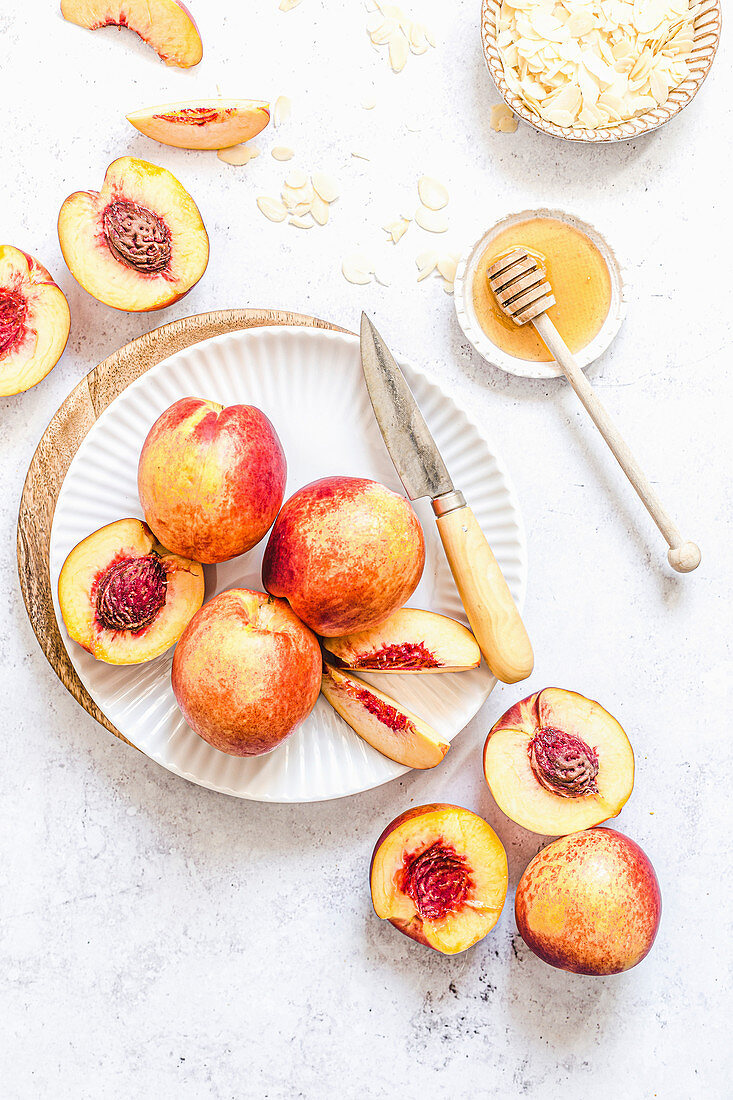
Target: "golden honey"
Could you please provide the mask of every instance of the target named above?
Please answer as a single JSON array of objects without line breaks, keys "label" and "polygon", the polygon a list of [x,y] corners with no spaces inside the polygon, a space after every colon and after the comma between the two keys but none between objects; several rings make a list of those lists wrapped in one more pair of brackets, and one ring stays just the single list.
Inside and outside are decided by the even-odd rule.
[{"label": "golden honey", "polygon": [[520,359],[537,362],[550,362],[552,357],[531,324],[520,326],[502,312],[488,283],[487,269],[493,262],[513,248],[524,247],[539,260],[552,287],[556,302],[547,312],[572,352],[577,353],[589,344],[603,327],[611,305],[611,278],[607,263],[598,248],[583,231],[563,221],[547,217],[535,217],[508,227],[493,238],[478,262],[472,287],[474,309],[480,326],[492,342],[505,353]]}]

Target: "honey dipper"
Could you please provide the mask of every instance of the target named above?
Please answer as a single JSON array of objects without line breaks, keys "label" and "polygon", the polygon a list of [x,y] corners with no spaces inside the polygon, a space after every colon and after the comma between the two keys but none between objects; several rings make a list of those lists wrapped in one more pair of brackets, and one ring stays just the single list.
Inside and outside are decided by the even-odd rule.
[{"label": "honey dipper", "polygon": [[519,325],[531,322],[586,409],[668,544],[668,562],[679,573],[691,572],[700,564],[701,552],[695,543],[683,540],[678,529],[567,346],[546,312],[555,302],[551,286],[539,261],[524,249],[515,247],[489,266],[487,273],[489,283],[503,312]]}]

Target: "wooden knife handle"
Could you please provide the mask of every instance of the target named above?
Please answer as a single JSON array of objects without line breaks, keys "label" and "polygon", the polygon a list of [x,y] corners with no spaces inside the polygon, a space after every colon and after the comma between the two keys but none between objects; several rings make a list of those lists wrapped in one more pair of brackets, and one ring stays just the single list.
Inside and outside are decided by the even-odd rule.
[{"label": "wooden knife handle", "polygon": [[527,678],[532,672],[534,660],[532,648],[524,625],[496,559],[471,509],[466,505],[437,516],[436,521],[445,552],[460,596],[476,639],[491,671],[500,681],[514,683]]}]

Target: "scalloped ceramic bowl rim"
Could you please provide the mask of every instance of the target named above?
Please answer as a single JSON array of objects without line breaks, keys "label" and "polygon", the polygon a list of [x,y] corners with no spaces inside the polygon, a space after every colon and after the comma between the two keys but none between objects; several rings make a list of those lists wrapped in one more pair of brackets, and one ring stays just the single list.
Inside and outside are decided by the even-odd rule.
[{"label": "scalloped ceramic bowl rim", "polygon": [[482,0],[481,19],[481,36],[484,59],[497,89],[505,102],[514,113],[543,133],[566,140],[587,143],[608,143],[632,139],[654,131],[678,115],[692,100],[706,79],[716,55],[721,33],[722,9],[720,0],[702,0],[702,8],[695,22],[695,46],[693,52],[698,54],[692,74],[671,93],[667,101],[658,107],[619,124],[594,130],[558,126],[535,115],[523,101],[511,91],[505,79],[503,63],[496,44],[497,17],[503,0]]},{"label": "scalloped ceramic bowl rim", "polygon": [[459,323],[465,335],[478,354],[491,364],[509,373],[520,377],[545,379],[563,377],[563,372],[555,362],[539,362],[518,358],[500,349],[481,328],[473,305],[473,279],[478,262],[494,236],[508,227],[531,218],[548,217],[563,221],[586,234],[599,250],[607,264],[611,278],[611,301],[608,314],[598,334],[574,356],[584,370],[605,352],[616,337],[626,314],[626,295],[621,266],[615,253],[601,232],[590,223],[568,212],[558,209],[540,208],[526,210],[505,216],[498,221],[477,240],[459,262],[454,283],[454,302]]}]

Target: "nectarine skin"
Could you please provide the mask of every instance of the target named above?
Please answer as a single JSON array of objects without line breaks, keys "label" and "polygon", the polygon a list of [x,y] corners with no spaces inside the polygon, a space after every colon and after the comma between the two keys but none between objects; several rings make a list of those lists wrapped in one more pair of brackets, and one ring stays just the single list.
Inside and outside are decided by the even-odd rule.
[{"label": "nectarine skin", "polygon": [[628,837],[610,828],[595,828],[563,837],[544,848],[528,865],[517,888],[515,906],[517,926],[525,942],[538,957],[554,967],[585,975],[610,975],[629,970],[644,959],[654,943],[661,917],[661,893],[653,867],[642,849]]},{"label": "nectarine skin", "polygon": [[420,580],[425,560],[424,538],[418,519],[408,501],[380,484],[364,478],[334,476],[321,479],[297,491],[283,506],[269,538],[262,565],[263,585],[273,594],[287,599],[298,616],[321,636],[330,637],[361,631],[382,622],[407,601]]}]

